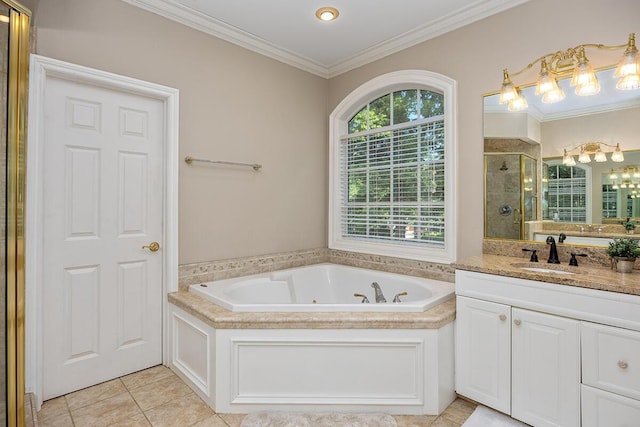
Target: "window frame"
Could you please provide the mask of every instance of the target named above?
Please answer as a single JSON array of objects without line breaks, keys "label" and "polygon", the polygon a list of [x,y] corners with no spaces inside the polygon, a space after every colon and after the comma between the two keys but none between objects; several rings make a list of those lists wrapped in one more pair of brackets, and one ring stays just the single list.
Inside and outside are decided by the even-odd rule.
[{"label": "window frame", "polygon": [[[421,70],[404,70],[390,73],[377,77],[361,85],[343,99],[330,115],[329,126],[329,185],[328,246],[332,249],[426,261],[449,263],[456,260],[456,235],[455,231],[457,227],[455,169],[457,163],[456,150],[456,81],[438,73]],[[340,186],[340,150],[341,138],[348,135],[348,121],[368,103],[387,93],[410,89],[430,90],[442,93],[444,97],[445,160],[444,164],[445,190],[445,235],[443,247],[424,245],[417,245],[413,242],[387,242],[375,240],[368,240],[342,236]]]},{"label": "window frame", "polygon": [[[570,167],[585,170],[585,222],[575,221],[559,221],[566,223],[592,224],[592,193],[592,167],[587,164],[578,163]],[[546,162],[549,167],[563,166],[562,159],[553,159]],[[557,213],[557,206],[551,207],[549,203],[547,203],[550,218],[546,219],[552,219],[553,215],[551,212],[555,208]],[[549,177],[548,197],[550,197],[551,185]],[[572,211],[575,209],[569,207]],[[573,192],[569,194],[573,194]]]}]

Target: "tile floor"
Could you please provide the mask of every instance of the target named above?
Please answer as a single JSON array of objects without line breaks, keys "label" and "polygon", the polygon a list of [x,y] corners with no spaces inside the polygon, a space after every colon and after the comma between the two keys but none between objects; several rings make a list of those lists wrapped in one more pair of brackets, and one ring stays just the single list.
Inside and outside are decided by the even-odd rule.
[{"label": "tile floor", "polygon": [[[37,414],[37,426],[44,427],[52,426],[59,427],[111,426],[126,427],[151,426],[192,427],[239,427],[245,415],[231,414],[217,414],[207,405],[182,381],[171,371],[163,366],[157,366],[152,368],[135,373],[44,402],[41,410]],[[439,416],[394,416],[399,427],[460,427],[471,414],[477,405],[458,398]]]}]

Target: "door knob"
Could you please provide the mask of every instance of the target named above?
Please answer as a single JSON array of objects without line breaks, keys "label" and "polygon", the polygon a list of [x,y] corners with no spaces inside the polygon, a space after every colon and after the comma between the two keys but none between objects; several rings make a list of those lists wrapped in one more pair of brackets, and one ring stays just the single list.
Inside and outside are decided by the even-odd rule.
[{"label": "door knob", "polygon": [[501,314],[500,313],[499,318],[501,321],[505,321],[507,317],[506,316],[505,314]]},{"label": "door knob", "polygon": [[515,318],[514,323],[516,326],[520,326],[521,325],[521,321],[520,319],[516,319]]},{"label": "door knob", "polygon": [[142,246],[142,249],[148,249],[152,252],[155,252],[159,250],[160,246],[158,242],[152,242],[148,245]]}]

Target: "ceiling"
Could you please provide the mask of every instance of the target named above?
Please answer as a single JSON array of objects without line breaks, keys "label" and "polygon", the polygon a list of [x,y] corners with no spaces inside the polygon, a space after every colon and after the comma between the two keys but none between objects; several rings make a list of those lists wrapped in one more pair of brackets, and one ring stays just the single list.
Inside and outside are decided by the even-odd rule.
[{"label": "ceiling", "polygon": [[[312,73],[327,78],[332,77],[406,48],[523,3],[530,0],[401,0],[397,1],[355,0],[135,0],[122,0],[128,3]],[[336,7],[340,13],[337,20],[329,22],[320,22],[315,16],[315,11],[324,6]]]}]

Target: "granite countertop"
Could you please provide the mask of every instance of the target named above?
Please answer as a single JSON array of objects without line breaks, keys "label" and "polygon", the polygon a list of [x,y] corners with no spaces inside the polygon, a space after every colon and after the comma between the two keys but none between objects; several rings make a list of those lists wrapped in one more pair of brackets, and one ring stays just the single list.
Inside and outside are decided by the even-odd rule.
[{"label": "granite countertop", "polygon": [[168,301],[217,329],[393,329],[437,329],[455,320],[455,298],[451,299],[423,312],[408,313],[380,312],[256,312],[232,312],[188,291],[179,291],[168,294]]},{"label": "granite countertop", "polygon": [[[574,267],[566,265],[549,264],[545,262],[531,263],[525,258],[484,254],[457,261],[452,265],[457,269],[539,281],[558,284],[635,295],[640,295],[640,270],[632,273],[619,273],[609,268],[585,264]],[[561,274],[549,272],[540,272],[523,270],[522,267],[550,268],[576,273],[574,274]]]},{"label": "granite countertop", "polygon": [[606,239],[607,238],[629,238],[640,239],[640,234],[636,234],[618,233],[606,231],[599,232],[595,231],[586,231],[582,232],[578,231],[562,230],[542,230],[538,231],[534,231],[534,234],[549,235],[556,237],[561,233],[563,233],[567,236],[582,237],[593,237]]}]

